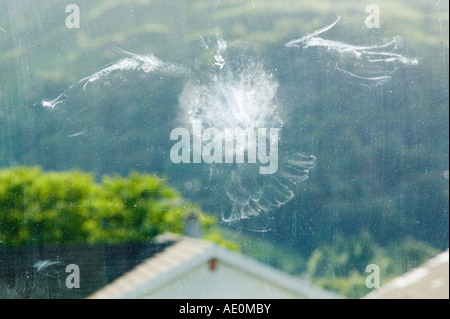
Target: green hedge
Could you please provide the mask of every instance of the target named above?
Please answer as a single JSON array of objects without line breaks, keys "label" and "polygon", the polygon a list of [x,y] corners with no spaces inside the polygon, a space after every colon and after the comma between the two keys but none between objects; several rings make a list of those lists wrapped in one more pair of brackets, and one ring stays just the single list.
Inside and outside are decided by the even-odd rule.
[{"label": "green hedge", "polygon": [[185,220],[193,211],[199,219],[205,236],[217,242],[236,248],[232,243],[224,241],[215,228],[215,218],[202,212],[199,207],[183,200],[175,189],[169,187],[165,181],[155,176],[133,172],[126,178],[119,176],[104,176],[101,183],[95,183],[93,175],[79,171],[61,172],[43,172],[40,168],[16,167],[0,171],[0,247],[11,246],[60,244],[81,244],[143,242],[152,240],[157,235],[166,232],[182,234]]}]

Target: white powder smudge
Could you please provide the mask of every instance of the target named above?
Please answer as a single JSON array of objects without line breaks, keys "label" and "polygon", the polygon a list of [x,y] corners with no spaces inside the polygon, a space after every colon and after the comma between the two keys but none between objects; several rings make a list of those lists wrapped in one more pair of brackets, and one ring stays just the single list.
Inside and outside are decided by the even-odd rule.
[{"label": "white powder smudge", "polygon": [[[83,90],[86,90],[88,84],[99,80],[106,77],[114,72],[131,71],[133,70],[142,71],[146,73],[152,72],[157,70],[162,72],[179,76],[185,75],[190,73],[189,69],[176,64],[164,62],[152,54],[144,55],[137,54],[118,48],[116,49],[120,52],[129,55],[129,57],[121,59],[111,64],[105,68],[86,77],[79,80],[78,85],[83,84]],[[63,98],[66,94],[77,85],[73,85],[54,100],[45,100],[41,103],[43,107],[53,109],[58,105],[64,102]]]},{"label": "white powder smudge", "polygon": [[39,274],[48,277],[56,278],[56,275],[61,272],[60,271],[56,266],[61,264],[60,262],[54,261],[44,260],[46,261],[39,261],[33,265],[33,267],[36,271]]},{"label": "white powder smudge", "polygon": [[200,41],[202,45],[205,49],[206,50],[210,49],[209,48],[209,47],[206,43],[203,37],[201,35],[199,36],[200,40]]},{"label": "white powder smudge", "polygon": [[42,106],[45,108],[54,109],[56,106],[57,105],[64,102],[63,97],[65,96],[66,92],[65,92],[61,94],[60,94],[56,99],[48,101],[44,100],[42,102]]},{"label": "white powder smudge", "polygon": [[381,45],[365,46],[358,46],[332,40],[324,39],[317,36],[330,30],[340,21],[340,16],[336,21],[329,25],[315,31],[299,39],[292,40],[285,44],[286,47],[297,48],[301,46],[305,49],[313,47],[324,49],[326,53],[338,56],[335,69],[351,77],[361,80],[365,80],[377,85],[385,83],[391,79],[393,73],[398,70],[401,66],[411,66],[419,64],[417,60],[408,58],[394,52],[397,48],[402,39],[398,36],[394,37],[391,41]]},{"label": "white powder smudge", "polygon": [[329,30],[335,26],[340,20],[340,17],[338,17],[338,18],[335,22],[330,25],[317,30],[301,38],[296,40],[292,40],[285,44],[285,46],[290,47],[299,47],[298,43],[304,43],[308,44],[308,41],[316,36]]},{"label": "white powder smudge", "polygon": [[[250,57],[242,56],[242,61],[229,60],[227,64],[219,64],[215,56],[217,70],[212,71],[200,80],[194,78],[186,83],[179,98],[182,118],[188,125],[201,122],[205,128],[214,128],[222,132],[228,129],[241,130],[247,136],[250,131],[256,128],[277,128],[281,130],[283,125],[280,115],[280,108],[276,99],[277,91],[279,84],[271,73],[265,70],[262,62]],[[272,212],[294,198],[299,184],[308,178],[309,171],[315,164],[315,157],[290,151],[289,153],[280,153],[278,171],[272,175],[259,175],[258,165],[248,163],[232,165],[209,164],[209,185],[221,185],[219,189],[214,189],[214,195],[226,200],[232,208],[222,211],[222,221],[228,223],[234,222]],[[230,158],[237,154],[246,153],[248,145],[236,145],[233,149],[224,151]],[[226,41],[218,37],[218,44],[220,55],[227,49]],[[226,153],[230,151],[234,154]]]},{"label": "white powder smudge", "polygon": [[70,138],[77,137],[82,135],[86,132],[84,131],[70,135],[67,136]]},{"label": "white powder smudge", "polygon": [[214,55],[215,61],[214,65],[218,67],[222,70],[226,63],[225,60],[222,55],[225,50],[227,49],[228,45],[226,41],[221,37],[218,34],[217,39],[218,48],[215,57]]},{"label": "white powder smudge", "polygon": [[120,51],[130,56],[130,57],[122,59],[99,71],[91,75],[80,80],[79,83],[84,83],[83,89],[86,89],[87,84],[98,80],[108,75],[113,72],[118,71],[142,70],[146,73],[152,72],[158,70],[165,72],[172,73],[182,73],[187,72],[187,69],[179,66],[175,64],[163,62],[152,54],[148,55],[141,55],[129,52],[119,48],[116,48]]}]

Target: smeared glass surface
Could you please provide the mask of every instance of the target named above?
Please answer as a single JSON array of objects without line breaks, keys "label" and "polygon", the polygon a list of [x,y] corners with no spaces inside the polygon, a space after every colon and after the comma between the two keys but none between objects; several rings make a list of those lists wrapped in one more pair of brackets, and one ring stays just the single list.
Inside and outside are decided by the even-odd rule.
[{"label": "smeared glass surface", "polygon": [[[205,128],[215,128],[223,132],[227,129],[239,129],[247,134],[257,128],[275,128],[282,129],[283,125],[281,108],[276,99],[279,84],[272,74],[264,69],[263,62],[253,55],[245,47],[241,48],[227,56],[225,51],[227,47],[225,39],[219,38],[217,42],[217,53],[214,57],[213,68],[208,68],[205,73],[191,79],[184,87],[180,97],[181,121],[188,124],[201,122]],[[315,157],[311,155],[304,155],[294,148],[287,152],[283,149],[279,154],[279,170],[272,176],[261,176],[255,164],[211,164],[209,177],[209,181],[214,185],[221,184],[220,188],[216,189],[209,195],[224,198],[225,193],[231,204],[231,209],[221,213],[224,221],[231,222],[272,212],[295,197],[296,186],[308,178],[309,170],[314,166]],[[235,154],[243,150],[235,149]]]},{"label": "smeared glass surface", "polygon": [[419,62],[415,59],[407,58],[400,54],[395,52],[401,44],[402,38],[398,36],[383,44],[379,45],[357,46],[338,41],[324,39],[318,36],[334,28],[341,18],[338,18],[334,23],[313,32],[299,39],[289,41],[285,46],[305,49],[312,48],[318,48],[320,52],[324,51],[334,63],[334,70],[342,73],[357,80],[363,85],[378,85],[383,84],[390,80],[393,73],[401,67],[415,65]]}]

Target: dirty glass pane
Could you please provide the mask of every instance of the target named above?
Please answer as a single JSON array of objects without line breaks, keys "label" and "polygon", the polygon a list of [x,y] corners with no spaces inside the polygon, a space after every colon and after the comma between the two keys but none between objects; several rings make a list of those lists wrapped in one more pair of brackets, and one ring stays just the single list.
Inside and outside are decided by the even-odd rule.
[{"label": "dirty glass pane", "polygon": [[[0,298],[85,298],[90,296],[129,298],[359,298],[374,295],[393,280],[448,250],[449,237],[449,47],[448,0],[311,1],[287,0],[106,1],[0,0]],[[406,290],[415,294],[401,297],[448,297],[448,266],[445,273],[427,280],[424,287]],[[103,294],[102,289],[138,266],[163,269],[137,280],[125,280],[116,295]],[[448,263],[448,253],[433,264]],[[433,274],[429,270],[414,283]]]}]

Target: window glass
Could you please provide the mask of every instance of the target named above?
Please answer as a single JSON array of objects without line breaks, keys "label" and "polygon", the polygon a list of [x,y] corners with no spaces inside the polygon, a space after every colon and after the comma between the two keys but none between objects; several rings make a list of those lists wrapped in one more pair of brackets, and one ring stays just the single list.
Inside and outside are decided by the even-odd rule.
[{"label": "window glass", "polygon": [[[204,269],[191,271],[197,275],[176,277],[174,286],[207,285],[212,271],[227,269],[235,255],[279,270],[288,277],[311,283],[327,295],[360,299],[448,249],[449,233],[449,50],[448,0],[309,1],[287,0],[110,1],[0,0],[0,298],[86,298],[165,249],[182,242],[174,234],[215,242],[227,253],[211,257]],[[224,275],[239,281],[248,295],[262,290],[273,291],[267,298],[289,297],[280,278],[281,291],[261,286],[264,279],[243,274],[244,261]],[[146,291],[132,297],[195,297],[195,288],[177,291],[168,284],[156,292]],[[233,292],[222,280],[217,299]]]}]

